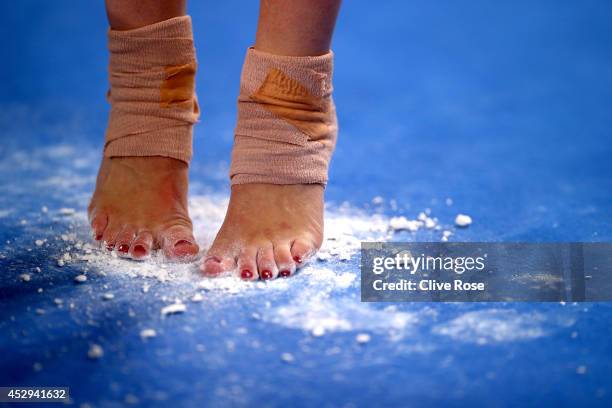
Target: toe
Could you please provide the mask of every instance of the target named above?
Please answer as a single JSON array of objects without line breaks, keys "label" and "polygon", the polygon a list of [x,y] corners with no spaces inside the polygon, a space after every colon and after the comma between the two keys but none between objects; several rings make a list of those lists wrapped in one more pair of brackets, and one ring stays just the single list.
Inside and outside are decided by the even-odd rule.
[{"label": "toe", "polygon": [[176,226],[165,229],[160,235],[159,244],[165,256],[169,259],[183,261],[190,261],[198,254],[199,248],[193,235],[191,228],[181,225]]},{"label": "toe", "polygon": [[254,280],[258,279],[259,275],[258,274],[256,258],[257,258],[257,247],[253,246],[246,246],[242,249],[238,259],[238,263],[237,270],[242,280]]},{"label": "toe", "polygon": [[120,225],[109,222],[109,224],[106,228],[102,236],[103,244],[108,251],[112,251],[115,248],[117,236],[122,229]]},{"label": "toe", "polygon": [[291,247],[291,256],[297,267],[300,267],[305,264],[308,260],[316,251],[316,247],[312,242],[302,239],[296,239],[293,243]]},{"label": "toe", "polygon": [[131,244],[134,239],[136,235],[136,229],[132,226],[125,226],[117,236],[116,239],[115,249],[120,257],[129,257],[129,251]]},{"label": "toe", "polygon": [[132,242],[129,250],[129,254],[132,259],[138,260],[142,260],[146,258],[150,255],[152,249],[153,241],[153,235],[148,231],[140,231]]},{"label": "toe", "polygon": [[274,257],[274,253],[272,243],[264,246],[260,246],[257,255],[257,263],[258,271],[259,275],[262,280],[267,280],[275,278],[278,274],[278,271]]},{"label": "toe", "polygon": [[99,214],[92,217],[91,222],[91,227],[93,232],[93,236],[96,241],[102,240],[104,233],[108,223],[108,218],[106,214]]},{"label": "toe", "polygon": [[208,253],[200,267],[201,270],[204,274],[213,276],[216,275],[233,270],[235,269],[236,265],[234,258],[229,255],[213,255]]},{"label": "toe", "polygon": [[236,266],[235,255],[235,250],[228,240],[216,239],[208,250],[200,268],[203,273],[207,275],[216,275],[233,270]]},{"label": "toe", "polygon": [[291,253],[289,243],[285,242],[281,243],[274,243],[274,256],[277,267],[279,271],[279,277],[288,277],[292,275],[295,271],[296,266]]}]

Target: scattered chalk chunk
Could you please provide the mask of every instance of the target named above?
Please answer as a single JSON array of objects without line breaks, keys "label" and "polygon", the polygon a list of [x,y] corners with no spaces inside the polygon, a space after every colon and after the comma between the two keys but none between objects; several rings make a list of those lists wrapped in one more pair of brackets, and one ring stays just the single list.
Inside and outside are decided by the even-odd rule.
[{"label": "scattered chalk chunk", "polygon": [[186,310],[186,305],[181,303],[176,303],[163,307],[161,310],[161,315],[164,316],[175,314],[184,313]]},{"label": "scattered chalk chunk", "polygon": [[92,359],[93,360],[101,358],[104,354],[104,350],[101,346],[96,344],[92,344],[89,349],[87,354],[88,358]]},{"label": "scattered chalk chunk", "polygon": [[44,244],[44,240],[38,239],[36,240],[35,241],[35,245],[40,247],[41,246]]},{"label": "scattered chalk chunk", "polygon": [[60,267],[64,266],[65,264],[64,260],[62,259],[58,259],[57,261],[57,265]]},{"label": "scattered chalk chunk", "polygon": [[77,275],[74,279],[75,282],[78,283],[83,283],[87,281],[87,276],[83,274],[79,275]]},{"label": "scattered chalk chunk", "polygon": [[32,279],[31,278],[30,274],[24,273],[20,275],[19,276],[19,277],[22,281],[27,282],[28,282]]},{"label": "scattered chalk chunk", "polygon": [[114,297],[115,297],[113,293],[104,293],[102,297],[103,299],[104,300],[108,300],[106,301],[114,299]]},{"label": "scattered chalk chunk", "polygon": [[289,353],[286,352],[281,354],[281,360],[286,363],[288,364],[292,364],[295,360],[294,356],[290,353]]},{"label": "scattered chalk chunk", "polygon": [[325,328],[321,326],[317,326],[313,328],[311,332],[312,336],[317,337],[322,337],[325,333]]},{"label": "scattered chalk chunk", "polygon": [[203,297],[200,293],[195,293],[191,299],[191,301],[197,303],[203,301],[204,298]]},{"label": "scattered chalk chunk", "polygon": [[459,227],[468,227],[472,222],[472,218],[468,215],[462,214],[458,214],[455,219],[455,225]]},{"label": "scattered chalk chunk", "polygon": [[428,229],[433,229],[437,224],[435,220],[431,218],[427,218],[424,220],[425,226]]},{"label": "scattered chalk chunk", "polygon": [[327,261],[331,259],[331,254],[328,252],[320,251],[317,255],[318,260],[323,262]]},{"label": "scattered chalk chunk", "polygon": [[418,220],[410,220],[403,216],[393,217],[389,220],[389,228],[394,231],[409,230],[407,231],[415,232],[422,226],[422,222]]},{"label": "scattered chalk chunk", "polygon": [[74,208],[61,208],[57,211],[59,215],[68,216],[74,215],[76,211],[75,210]]},{"label": "scattered chalk chunk", "polygon": [[140,335],[141,339],[145,340],[156,337],[157,335],[156,331],[153,329],[143,329],[142,331],[141,329]]},{"label": "scattered chalk chunk", "polygon": [[357,343],[361,344],[365,344],[371,341],[371,337],[369,334],[365,333],[358,333],[355,339]]}]

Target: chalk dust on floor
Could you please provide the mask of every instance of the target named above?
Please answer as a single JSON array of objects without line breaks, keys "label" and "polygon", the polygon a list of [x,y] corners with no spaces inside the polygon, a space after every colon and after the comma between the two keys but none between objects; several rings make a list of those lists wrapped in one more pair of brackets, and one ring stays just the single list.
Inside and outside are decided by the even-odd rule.
[{"label": "chalk dust on floor", "polygon": [[[464,311],[447,321],[439,321],[437,308],[422,305],[377,307],[359,301],[359,268],[357,256],[362,241],[390,241],[399,233],[417,234],[423,232],[440,241],[461,237],[457,227],[464,228],[472,224],[472,217],[459,212],[454,219],[440,219],[428,208],[411,217],[397,210],[400,206],[396,201],[377,196],[371,200],[369,211],[346,204],[327,208],[325,238],[323,246],[315,259],[292,278],[257,283],[245,282],[232,276],[208,279],[200,275],[196,264],[173,264],[156,255],[146,262],[134,262],[121,259],[97,248],[90,241],[86,213],[73,207],[87,199],[95,174],[78,177],[97,159],[97,152],[84,153],[60,146],[49,152],[30,152],[16,158],[16,163],[37,164],[27,157],[42,161],[57,160],[74,166],[73,170],[58,167],[63,174],[52,174],[38,182],[41,188],[52,188],[57,197],[68,198],[73,205],[43,205],[32,219],[21,219],[20,224],[25,231],[31,231],[30,251],[41,251],[53,260],[54,273],[71,274],[74,284],[83,287],[92,283],[93,277],[116,282],[127,277],[143,296],[157,296],[158,319],[181,319],[177,315],[195,313],[212,302],[223,302],[223,298],[241,299],[256,295],[270,299],[264,308],[250,314],[263,322],[301,331],[312,337],[322,337],[337,333],[351,333],[356,344],[366,345],[379,337],[392,340],[400,340],[424,328],[436,336],[482,344],[507,341],[528,341],[545,335],[564,325],[550,324],[526,312],[486,310],[482,312]],[[190,200],[190,212],[193,218],[195,233],[202,249],[208,247],[222,222],[227,204],[227,195],[213,194],[193,196]],[[32,284],[36,276],[45,272],[42,264],[31,271],[23,271],[19,278],[22,284]],[[141,327],[136,334],[145,339],[152,339],[161,333],[150,327]],[[114,289],[114,294],[98,294],[95,300],[112,304],[122,292]],[[36,223],[41,221],[53,221],[58,227],[50,231],[41,229]],[[12,217],[15,210],[0,208],[0,217]],[[66,303],[73,307],[73,301],[56,298],[55,305],[60,308]],[[103,355],[103,350],[92,346],[90,353],[96,358]],[[287,292],[291,296],[281,302],[273,301]],[[454,206],[453,200],[448,198],[445,206]],[[284,356],[283,361],[290,362],[291,358]],[[163,286],[163,291],[150,289]]]}]

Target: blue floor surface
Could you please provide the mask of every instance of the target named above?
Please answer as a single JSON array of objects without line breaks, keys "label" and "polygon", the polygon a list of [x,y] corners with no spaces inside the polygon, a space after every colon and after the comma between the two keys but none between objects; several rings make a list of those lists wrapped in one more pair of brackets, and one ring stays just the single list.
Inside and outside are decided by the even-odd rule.
[{"label": "blue floor surface", "polygon": [[[69,386],[75,406],[306,406],[610,406],[612,402],[612,306],[607,303],[557,304],[367,304],[359,302],[359,258],[354,245],[361,239],[440,240],[440,231],[424,230],[390,236],[385,229],[389,216],[404,215],[411,218],[428,208],[455,241],[612,241],[612,25],[612,5],[607,1],[429,2],[345,2],[335,35],[335,95],[341,130],[327,191],[329,224],[344,245],[294,278],[265,285],[245,285],[225,280],[202,284],[195,265],[137,264],[87,253],[88,231],[84,213],[93,184],[106,120],[106,24],[102,2],[30,1],[0,3],[3,64],[0,73],[0,386]],[[195,157],[191,169],[192,203],[202,244],[208,243],[220,221],[228,193],[227,174],[241,61],[254,36],[257,2],[191,2],[199,62],[198,93],[204,114],[195,129]],[[159,310],[178,299],[188,306],[185,313],[162,317]],[[454,230],[453,219],[459,212],[471,215],[475,221],[468,229]],[[105,354],[96,360],[87,357],[92,345],[99,345]],[[155,329],[157,337],[141,339],[144,329]],[[77,285],[73,277],[85,272],[89,280]],[[372,204],[373,197],[382,197],[382,204]]]}]

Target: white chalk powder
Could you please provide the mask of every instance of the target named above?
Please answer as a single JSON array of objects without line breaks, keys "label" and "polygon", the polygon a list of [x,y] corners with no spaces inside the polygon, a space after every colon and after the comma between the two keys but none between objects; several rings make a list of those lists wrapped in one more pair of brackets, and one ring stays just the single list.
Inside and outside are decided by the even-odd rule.
[{"label": "white chalk powder", "polygon": [[459,227],[467,227],[472,224],[472,218],[468,215],[462,214],[458,214],[455,219],[455,225]]},{"label": "white chalk powder", "polygon": [[100,345],[96,344],[91,344],[89,349],[87,353],[88,358],[93,359],[98,359],[104,356],[104,352],[103,348]]},{"label": "white chalk powder", "polygon": [[547,320],[546,316],[533,312],[526,312],[522,313],[511,309],[488,309],[468,312],[448,322],[435,326],[432,331],[436,334],[446,336],[458,341],[481,344],[531,340],[547,335],[549,330],[559,326],[570,326],[575,322],[572,318],[555,321]]},{"label": "white chalk powder", "polygon": [[[69,206],[54,211],[41,209],[42,214],[48,213],[61,223],[69,223],[80,228],[61,232],[58,237],[43,237],[35,235],[35,247],[52,247],[59,241],[63,250],[55,257],[59,266],[70,265],[89,271],[74,278],[77,283],[87,284],[87,275],[104,275],[108,279],[143,279],[139,285],[144,296],[159,296],[160,291],[168,296],[159,303],[160,316],[187,313],[187,302],[213,302],[228,296],[260,296],[264,290],[271,301],[275,299],[275,294],[291,290],[292,297],[280,303],[274,302],[255,313],[261,321],[303,331],[307,335],[315,337],[331,336],[338,332],[352,332],[356,343],[366,345],[374,334],[395,340],[408,336],[424,324],[435,324],[433,333],[462,341],[479,343],[526,340],[546,335],[548,328],[537,316],[514,315],[512,310],[471,312],[463,313],[449,321],[436,321],[436,310],[423,306],[384,308],[361,302],[353,295],[360,284],[355,257],[359,253],[361,241],[388,241],[394,239],[394,234],[404,231],[411,233],[440,231],[440,240],[447,240],[456,232],[449,223],[453,223],[458,227],[465,227],[471,224],[472,218],[461,213],[453,220],[440,220],[433,215],[431,210],[426,210],[411,218],[407,215],[387,216],[381,213],[373,214],[344,204],[338,207],[326,208],[326,225],[323,245],[316,259],[290,279],[255,283],[245,282],[230,275],[214,279],[202,278],[194,264],[167,264],[159,254],[154,254],[149,261],[139,263],[122,260],[92,246],[83,234],[88,231],[86,214]],[[190,200],[190,210],[194,224],[194,232],[202,249],[208,248],[223,220],[228,197],[212,194],[207,196],[193,196]],[[92,182],[88,177],[81,181],[53,176],[40,182],[68,192],[76,186],[83,186]],[[380,211],[387,201],[382,197],[378,196],[370,201]],[[93,344],[88,355],[101,356],[104,350]],[[154,329],[142,329],[141,338],[152,338]],[[387,206],[393,211],[403,207],[391,199]],[[282,361],[293,362],[294,356],[283,352]],[[102,299],[110,300],[112,294],[102,292]],[[453,204],[450,198],[444,201],[448,207]],[[55,302],[61,308],[64,302]]]},{"label": "white chalk powder", "polygon": [[140,331],[140,337],[144,340],[145,340],[156,337],[157,335],[156,331],[153,329],[144,329]]},{"label": "white chalk powder", "polygon": [[162,316],[165,316],[175,314],[184,313],[187,309],[186,305],[181,303],[176,303],[163,307],[160,312]]},{"label": "white chalk powder", "polygon": [[389,228],[394,231],[407,230],[411,232],[415,232],[419,230],[423,224],[420,220],[410,220],[403,216],[393,217],[389,220]]},{"label": "white chalk powder", "polygon": [[295,362],[295,357],[290,353],[286,352],[281,354],[281,360],[284,362],[288,364],[293,364],[291,363]]},{"label": "white chalk powder", "polygon": [[87,276],[83,274],[82,274],[75,276],[74,281],[77,283],[83,283],[87,281]]},{"label": "white chalk powder", "polygon": [[75,214],[76,210],[73,208],[61,208],[58,210],[58,214],[64,216],[71,216]]}]

